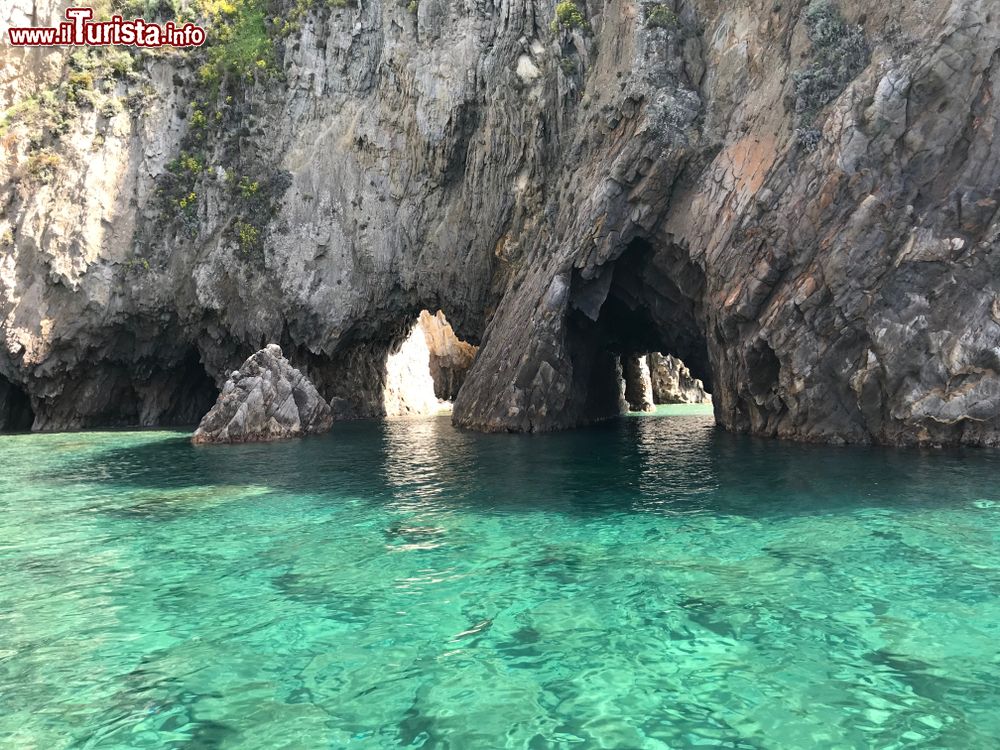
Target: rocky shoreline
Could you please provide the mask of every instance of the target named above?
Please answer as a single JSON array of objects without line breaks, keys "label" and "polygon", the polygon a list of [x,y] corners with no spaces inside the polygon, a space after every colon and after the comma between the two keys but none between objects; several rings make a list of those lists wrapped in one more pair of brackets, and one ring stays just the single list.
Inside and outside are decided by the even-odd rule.
[{"label": "rocky shoreline", "polygon": [[[326,433],[334,424],[334,411],[309,379],[286,359],[278,345],[270,344],[246,360],[240,369],[232,372],[214,405],[201,420],[192,437],[194,444],[266,442]],[[475,350],[456,339],[443,315],[424,311],[409,337],[389,358],[384,398],[385,417],[423,417],[451,412],[451,401],[441,397],[455,380],[463,379],[474,358]],[[680,361],[670,356],[652,354],[647,357],[626,359],[621,366],[621,397],[619,411],[653,411],[658,404],[711,403],[711,398]]]}]

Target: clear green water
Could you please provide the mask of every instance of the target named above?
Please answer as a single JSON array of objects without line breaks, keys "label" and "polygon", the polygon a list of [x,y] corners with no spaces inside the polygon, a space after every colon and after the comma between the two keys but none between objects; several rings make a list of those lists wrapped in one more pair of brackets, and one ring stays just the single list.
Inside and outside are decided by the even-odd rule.
[{"label": "clear green water", "polygon": [[445,420],[340,425],[327,437],[267,446],[193,448],[182,433],[103,433],[0,437],[0,746],[6,748],[537,748],[996,748],[1000,742],[1000,453],[929,452],[826,448],[760,441],[718,433],[704,414],[627,420],[605,428],[551,436],[485,436],[454,431]]}]

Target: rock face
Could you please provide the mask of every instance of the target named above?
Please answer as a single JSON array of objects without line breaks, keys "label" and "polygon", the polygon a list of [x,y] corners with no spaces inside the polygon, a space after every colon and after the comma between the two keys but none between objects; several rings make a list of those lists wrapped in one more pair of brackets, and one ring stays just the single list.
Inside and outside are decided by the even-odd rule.
[{"label": "rock face", "polygon": [[711,403],[711,397],[705,390],[702,381],[693,377],[682,361],[670,355],[665,356],[658,353],[652,353],[646,359],[651,376],[651,385],[654,402],[658,404],[696,404]]},{"label": "rock face", "polygon": [[629,410],[635,412],[650,412],[655,410],[654,389],[651,377],[650,369],[647,363],[647,358],[634,355],[623,358],[624,396]]},{"label": "rock face", "polygon": [[421,312],[419,323],[425,336],[430,358],[429,366],[437,398],[444,401],[454,401],[475,358],[477,347],[459,339],[441,311],[433,315],[427,310]]},{"label": "rock face", "polygon": [[226,382],[216,403],[201,421],[192,439],[195,444],[264,442],[327,432],[332,425],[333,419],[330,407],[306,377],[283,357],[279,346],[272,344],[250,357]]},{"label": "rock face", "polygon": [[[422,309],[443,310],[460,338],[480,348],[455,400],[455,423],[484,431],[542,431],[582,425],[618,413],[620,358],[660,350],[680,357],[713,393],[718,423],[731,430],[814,441],[1000,444],[1000,73],[1000,17],[994,0],[754,0],[576,1],[587,24],[552,27],[552,0],[421,0],[413,14],[395,0],[366,0],[339,10],[316,7],[273,43],[273,71],[222,82],[218,95],[199,87],[200,53],[139,55],[132,66],[69,67],[61,50],[14,51],[0,61],[0,110],[20,104],[0,137],[0,375],[28,396],[36,429],[180,420],[263,341],[278,341],[342,415],[371,416],[384,412],[385,365]],[[51,22],[68,3],[16,0],[0,9],[0,23]]]}]

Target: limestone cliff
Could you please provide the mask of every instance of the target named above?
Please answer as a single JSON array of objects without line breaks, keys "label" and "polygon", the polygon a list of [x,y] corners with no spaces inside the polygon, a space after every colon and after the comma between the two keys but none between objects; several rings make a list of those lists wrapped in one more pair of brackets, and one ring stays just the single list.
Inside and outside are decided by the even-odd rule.
[{"label": "limestone cliff", "polygon": [[[257,72],[206,81],[212,51],[72,59],[58,51],[1,51],[0,108],[8,109],[0,168],[0,317],[4,338],[0,366],[11,399],[29,399],[36,429],[113,424],[183,422],[210,401],[230,370],[267,342],[276,341],[345,415],[380,415],[387,357],[405,337],[421,309],[443,310],[460,338],[481,347],[454,404],[457,424],[484,430],[548,430],[584,424],[618,412],[618,357],[660,351],[679,356],[713,393],[718,422],[729,429],[805,440],[995,444],[1000,442],[1000,260],[997,250],[1000,158],[992,136],[1000,109],[1000,16],[992,0],[674,1],[581,0],[556,22],[554,0],[368,0],[343,7],[272,0],[267,18],[286,19]],[[2,23],[58,17],[64,5],[52,0],[13,0]]]}]

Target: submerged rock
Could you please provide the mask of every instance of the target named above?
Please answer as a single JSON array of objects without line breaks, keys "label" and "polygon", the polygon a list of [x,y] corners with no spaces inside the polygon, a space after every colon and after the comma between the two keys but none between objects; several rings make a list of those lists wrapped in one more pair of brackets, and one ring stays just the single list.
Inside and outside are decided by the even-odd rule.
[{"label": "submerged rock", "polygon": [[330,407],[307,378],[284,358],[279,346],[272,344],[247,359],[243,366],[228,379],[216,403],[202,420],[193,436],[193,443],[225,443],[264,442],[326,432],[332,425],[333,419]]},{"label": "submerged rock", "polygon": [[653,398],[656,404],[696,404],[711,403],[711,397],[706,391],[702,381],[692,376],[686,365],[678,358],[653,352],[647,358],[652,382]]}]

